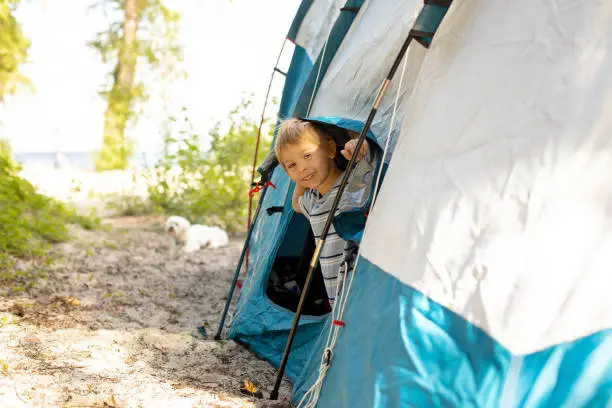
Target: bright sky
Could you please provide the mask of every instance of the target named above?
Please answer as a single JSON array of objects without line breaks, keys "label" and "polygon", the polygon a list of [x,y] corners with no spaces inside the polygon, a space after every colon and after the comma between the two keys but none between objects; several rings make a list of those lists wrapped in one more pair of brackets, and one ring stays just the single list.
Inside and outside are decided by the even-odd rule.
[{"label": "bright sky", "polygon": [[[105,20],[98,12],[86,9],[94,0],[74,1],[70,7],[65,0],[46,0],[25,3],[20,7],[18,15],[26,35],[32,42],[28,62],[21,71],[30,78],[36,88],[33,94],[24,93],[8,98],[4,107],[0,107],[0,136],[9,138],[15,152],[54,152],[58,144],[63,151],[90,151],[99,147],[101,142],[105,104],[97,94],[105,79],[106,69],[95,52],[85,45],[99,31],[105,27]],[[197,132],[204,134],[218,120],[223,120],[232,108],[238,105],[244,92],[256,94],[253,99],[257,112],[262,108],[269,79],[280,48],[299,4],[299,0],[166,0],[166,4],[182,13],[181,40],[184,47],[184,63],[189,78],[172,86],[173,108],[186,107]],[[136,141],[138,150],[155,150],[161,141],[161,102],[157,83],[150,101],[144,106],[144,114],[129,135]],[[280,95],[282,77],[276,75],[273,94]]]}]

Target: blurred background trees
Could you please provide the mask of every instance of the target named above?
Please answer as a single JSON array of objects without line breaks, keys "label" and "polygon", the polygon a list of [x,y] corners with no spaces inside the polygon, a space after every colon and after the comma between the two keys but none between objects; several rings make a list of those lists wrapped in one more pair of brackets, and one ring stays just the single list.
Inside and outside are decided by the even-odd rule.
[{"label": "blurred background trees", "polygon": [[14,15],[15,10],[21,0],[0,0],[0,104],[4,99],[4,97],[17,91],[21,85],[29,85],[29,81],[20,72],[21,65],[26,61],[28,49],[30,45],[29,40],[25,38],[20,25]]},{"label": "blurred background trees", "polygon": [[160,79],[165,80],[175,75],[176,63],[181,61],[181,49],[177,42],[178,25],[181,15],[167,8],[161,0],[102,0],[92,7],[103,11],[109,20],[108,28],[98,34],[89,45],[99,52],[103,63],[114,67],[109,73],[107,82],[100,93],[107,102],[104,124],[102,147],[95,160],[95,167],[97,171],[125,169],[129,166],[129,159],[133,152],[133,144],[126,135],[126,127],[131,120],[137,119],[138,112],[137,105],[148,97],[147,90],[143,82],[138,79],[138,70],[148,69],[158,74]]}]

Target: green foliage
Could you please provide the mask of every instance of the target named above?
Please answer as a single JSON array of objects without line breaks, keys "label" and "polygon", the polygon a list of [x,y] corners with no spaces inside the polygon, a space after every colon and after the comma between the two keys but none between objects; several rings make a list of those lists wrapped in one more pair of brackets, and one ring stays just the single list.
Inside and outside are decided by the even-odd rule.
[{"label": "green foliage", "polygon": [[15,7],[19,4],[19,0],[0,0],[0,101],[2,101],[5,95],[13,93],[18,89],[19,85],[28,85],[29,83],[27,79],[19,73],[19,67],[25,62],[30,43],[24,36],[20,24],[13,15]]},{"label": "green foliage", "polygon": [[76,211],[49,197],[37,193],[33,185],[19,176],[20,167],[12,159],[8,143],[0,139],[0,272],[0,282],[14,279],[20,277],[29,280],[34,276],[31,272],[17,271],[13,270],[15,259],[21,257],[33,257],[45,259],[47,249],[50,244],[65,241],[69,238],[66,224],[75,223],[90,229],[96,228],[101,226],[99,219],[80,215]]},{"label": "green foliage", "polygon": [[[174,64],[181,60],[181,48],[177,45],[178,25],[180,18],[180,14],[171,10],[163,4],[162,0],[136,0],[136,6],[138,10],[137,33],[137,40],[132,51],[133,55],[144,58],[155,69],[169,68],[168,64]],[[100,9],[109,19],[107,29],[97,34],[95,38],[88,45],[98,51],[104,64],[115,64],[124,41],[125,0],[102,0],[91,6],[96,9]],[[115,70],[109,73],[109,80],[114,80]]]},{"label": "green foliage", "polygon": [[[218,127],[210,133],[211,139],[210,157],[207,157],[207,165],[202,167],[199,187],[196,191],[192,192],[193,196],[187,195],[191,214],[215,214],[223,226],[232,231],[242,231],[245,227],[248,208],[248,192],[250,188],[250,180],[257,135],[258,124],[245,114],[251,103],[243,101],[241,105],[231,112],[229,118],[230,126],[226,132],[219,132]],[[263,135],[256,163],[260,163],[270,150],[271,134]],[[183,167],[191,163],[188,159]]]},{"label": "green foliage", "polygon": [[109,74],[107,83],[100,94],[108,103],[105,119],[102,149],[96,157],[95,166],[98,171],[128,168],[129,158],[133,152],[133,143],[125,136],[125,131],[130,121],[134,120],[138,117],[137,106],[148,98],[145,84],[137,79],[136,72],[138,63],[146,63],[153,74],[163,81],[171,80],[174,76],[181,75],[181,71],[175,65],[182,59],[181,48],[177,45],[178,25],[180,15],[166,7],[161,0],[102,0],[94,6],[100,7],[110,19],[107,30],[100,33],[88,44],[100,53],[103,63],[113,65],[114,69]]},{"label": "green foliage", "polygon": [[[251,171],[259,124],[248,113],[251,103],[244,101],[229,114],[229,127],[222,132],[219,124],[210,132],[211,144],[209,150],[203,151],[200,136],[193,131],[185,109],[181,118],[170,118],[166,131],[163,156],[158,165],[147,175],[149,203],[135,197],[117,198],[110,203],[116,209],[123,209],[122,214],[141,214],[151,210],[159,211],[166,214],[181,215],[193,222],[217,225],[227,229],[231,233],[244,232],[247,217]],[[257,163],[261,162],[270,149],[272,136],[270,132],[262,134]],[[178,129],[178,137],[173,137],[172,128]],[[264,127],[270,122],[266,120]]]}]

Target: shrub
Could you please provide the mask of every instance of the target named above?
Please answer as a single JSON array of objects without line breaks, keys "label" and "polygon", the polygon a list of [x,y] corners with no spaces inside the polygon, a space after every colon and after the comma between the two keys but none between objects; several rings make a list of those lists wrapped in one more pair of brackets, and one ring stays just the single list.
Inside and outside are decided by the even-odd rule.
[{"label": "shrub", "polygon": [[[151,205],[167,214],[181,215],[193,222],[203,223],[220,226],[232,233],[244,232],[247,217],[251,170],[258,131],[258,123],[247,113],[251,103],[244,101],[229,114],[229,128],[221,132],[219,124],[210,132],[211,142],[209,150],[202,150],[200,136],[193,132],[185,110],[181,119],[171,118],[172,122],[179,127],[179,137],[174,139],[168,131],[165,137],[163,156],[157,166],[148,176],[148,194]],[[258,160],[258,164],[270,150],[271,138],[271,131],[262,131]],[[143,204],[130,206],[130,208],[142,208]]]},{"label": "shrub", "polygon": [[20,166],[12,160],[11,153],[8,143],[0,140],[0,269],[6,269],[12,266],[14,258],[43,257],[50,244],[65,241],[69,238],[67,224],[74,223],[89,229],[100,227],[100,220],[94,217],[80,215],[75,210],[56,200],[38,193],[32,184],[19,176]]}]

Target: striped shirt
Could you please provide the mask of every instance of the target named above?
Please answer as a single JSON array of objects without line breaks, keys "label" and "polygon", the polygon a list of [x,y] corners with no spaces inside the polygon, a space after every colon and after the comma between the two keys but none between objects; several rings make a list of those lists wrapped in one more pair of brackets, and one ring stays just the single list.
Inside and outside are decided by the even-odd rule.
[{"label": "striped shirt", "polygon": [[[348,259],[348,255],[356,249],[357,244],[351,241],[345,241],[337,234],[332,223],[326,238],[325,243],[321,250],[319,261],[330,305],[333,307],[336,298],[341,290],[345,275],[350,264],[344,265],[344,261]],[[306,190],[304,194],[299,198],[299,206],[303,215],[309,220],[316,242],[318,243],[335,197],[338,191],[340,182],[342,177],[338,178],[327,194],[323,195],[314,189]]]}]

